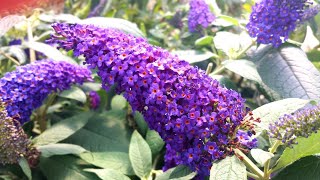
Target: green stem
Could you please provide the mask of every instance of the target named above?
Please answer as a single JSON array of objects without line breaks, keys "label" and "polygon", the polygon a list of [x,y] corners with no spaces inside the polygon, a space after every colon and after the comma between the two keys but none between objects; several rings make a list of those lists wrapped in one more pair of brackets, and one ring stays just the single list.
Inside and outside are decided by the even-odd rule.
[{"label": "green stem", "polygon": [[47,111],[50,106],[51,105],[52,105],[57,95],[54,93],[50,95],[49,95],[48,99],[42,110],[41,108],[40,117],[38,120],[39,125],[40,127],[40,131],[43,132],[46,130],[47,126],[46,115]]},{"label": "green stem", "polygon": [[247,167],[256,175],[261,179],[263,179],[264,175],[264,173],[249,159],[242,151],[238,149],[234,149],[234,152],[243,158],[242,161],[245,163],[246,167]]},{"label": "green stem", "polygon": [[[28,40],[29,42],[33,42],[34,40],[32,30],[32,24],[30,20],[31,19],[27,20],[27,30]],[[34,50],[30,48],[29,47],[30,61],[30,62],[34,62],[36,59],[36,55]]]},{"label": "green stem", "polygon": [[242,57],[242,55],[246,53],[255,43],[253,40],[252,43],[245,48],[241,51],[239,52],[235,58],[236,59],[240,59],[238,58]]},{"label": "green stem", "polygon": [[212,70],[213,66],[213,63],[209,63],[206,70],[206,74],[209,75]]},{"label": "green stem", "polygon": [[215,75],[219,74],[225,70],[225,68],[226,67],[222,66],[221,67],[215,70],[212,74]]},{"label": "green stem", "polygon": [[258,179],[260,179],[259,176],[256,175],[252,173],[248,172],[247,171],[247,176],[257,180]]},{"label": "green stem", "polygon": [[0,50],[0,54],[4,56],[10,60],[17,65],[20,66],[20,65],[19,61],[18,61],[9,55],[4,52]]},{"label": "green stem", "polygon": [[[272,171],[270,170],[269,169],[271,159],[268,159],[264,165],[264,179],[269,179],[270,175]],[[277,140],[272,146],[269,150],[269,152],[273,154],[275,153],[277,149],[282,143],[281,141]]]}]

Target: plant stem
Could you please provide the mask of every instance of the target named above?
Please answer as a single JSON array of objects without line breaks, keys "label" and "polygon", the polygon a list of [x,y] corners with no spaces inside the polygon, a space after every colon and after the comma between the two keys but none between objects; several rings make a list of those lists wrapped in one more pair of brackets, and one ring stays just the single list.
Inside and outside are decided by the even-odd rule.
[{"label": "plant stem", "polygon": [[240,58],[240,57],[248,51],[255,43],[253,40],[252,43],[245,48],[241,51],[239,52],[235,58],[236,59]]},{"label": "plant stem", "polygon": [[207,67],[206,72],[207,75],[211,73],[209,72],[211,72],[213,67],[213,63],[209,63]]},{"label": "plant stem", "polygon": [[[264,165],[264,177],[265,179],[269,179],[270,175],[272,171],[273,170],[269,170],[270,163],[271,159],[268,159]],[[282,143],[281,141],[277,140],[272,146],[269,150],[269,152],[273,154],[275,153],[277,149]]]},{"label": "plant stem", "polygon": [[[27,30],[28,40],[29,42],[33,42],[34,40],[32,30],[32,24],[30,20],[31,19],[27,20]],[[30,62],[34,62],[36,59],[36,55],[34,50],[30,48],[29,47],[30,61]]]},{"label": "plant stem", "polygon": [[219,74],[225,70],[225,68],[226,67],[222,66],[221,67],[215,70],[212,74],[215,75]]},{"label": "plant stem", "polygon": [[260,179],[259,176],[256,175],[252,173],[248,172],[247,171],[247,176],[255,179]]},{"label": "plant stem", "polygon": [[38,120],[39,125],[40,127],[40,131],[43,132],[46,130],[47,126],[46,117],[45,119],[47,111],[50,105],[52,105],[56,97],[56,94],[54,93],[50,95],[49,95],[48,99],[42,110],[41,108],[40,117]]},{"label": "plant stem", "polygon": [[242,151],[238,149],[234,149],[234,152],[243,158],[242,160],[251,171],[261,179],[265,178],[264,177],[264,173],[249,159]]},{"label": "plant stem", "polygon": [[4,52],[0,50],[0,54],[4,56],[10,60],[17,65],[20,66],[20,65],[19,61],[18,61],[9,55]]}]

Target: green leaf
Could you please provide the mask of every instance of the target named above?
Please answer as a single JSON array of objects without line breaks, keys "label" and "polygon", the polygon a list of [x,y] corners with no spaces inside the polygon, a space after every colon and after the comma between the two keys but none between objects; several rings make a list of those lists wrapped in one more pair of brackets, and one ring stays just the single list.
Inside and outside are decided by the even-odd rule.
[{"label": "green leaf", "polygon": [[261,83],[262,81],[262,80],[258,72],[254,63],[250,61],[246,60],[228,60],[223,62],[223,66],[233,72],[240,75],[245,78],[251,80]]},{"label": "green leaf", "polygon": [[146,136],[146,141],[148,144],[150,148],[153,155],[155,155],[159,153],[165,144],[165,143],[157,132],[153,130],[148,130]]},{"label": "green leaf", "polygon": [[122,31],[133,35],[139,37],[144,37],[143,33],[141,31],[137,26],[136,24],[126,20],[118,18],[99,17],[92,17],[83,20],[77,23],[84,24],[91,24],[97,26],[99,26],[105,28],[114,28]]},{"label": "green leaf", "polygon": [[58,144],[50,144],[42,146],[37,147],[37,149],[41,152],[41,156],[45,157],[49,157],[55,155],[61,155],[72,154],[76,154],[74,155],[80,154],[86,151],[85,149],[80,146],[72,144],[65,144],[62,143]]},{"label": "green leaf", "polygon": [[107,169],[112,169],[120,172],[127,175],[134,175],[134,171],[133,170],[130,162],[128,153],[120,152],[95,152],[93,153],[84,153],[80,154],[80,158],[91,164],[95,165],[95,166]]},{"label": "green leaf", "polygon": [[15,25],[27,19],[26,18],[25,16],[13,15],[10,15],[6,16],[0,19],[0,37],[2,36],[8,31]]},{"label": "green leaf", "polygon": [[236,156],[232,156],[232,157],[227,156],[226,158],[217,162],[214,162],[211,168],[210,173],[210,180],[221,180],[223,179],[227,180],[231,179],[242,180],[247,180],[247,176],[246,167]]},{"label": "green leaf", "polygon": [[235,83],[231,80],[229,79],[231,78],[222,75],[218,75],[210,74],[208,75],[214,79],[218,80],[220,84],[224,86],[229,89],[237,90],[238,89]]},{"label": "green leaf", "polygon": [[130,180],[130,178],[124,175],[119,172],[112,169],[84,169],[85,171],[94,173],[100,178],[103,180]]},{"label": "green leaf", "polygon": [[169,180],[167,179],[174,180],[189,180],[193,179],[196,175],[196,173],[191,171],[189,167],[181,165],[178,166],[173,168],[172,168],[168,170],[162,174],[158,175],[156,178],[156,180]]},{"label": "green leaf", "polygon": [[292,98],[311,99],[315,99],[320,97],[320,73],[308,59],[305,53],[299,48],[292,46],[287,46],[285,45],[279,48],[274,48],[271,46],[265,46],[261,45],[252,56],[252,61],[256,64],[257,70],[264,84],[279,94],[283,98]]},{"label": "green leaf", "polygon": [[79,145],[92,152],[116,151],[123,152],[128,152],[129,146],[129,142],[130,136],[132,131],[128,128],[126,120],[126,115],[125,111],[117,110],[112,110],[110,111],[104,112],[101,114],[95,114],[85,126],[77,132],[64,141],[64,143],[75,144]]},{"label": "green leaf", "polygon": [[266,151],[264,151],[260,149],[251,149],[250,154],[251,152],[251,155],[258,164],[262,167],[264,167],[264,165],[267,161],[268,160],[274,157],[274,154]]},{"label": "green leaf", "polygon": [[146,135],[147,132],[149,128],[148,129],[148,125],[145,120],[143,116],[140,112],[136,111],[134,114],[134,118],[137,125],[138,125],[138,129],[139,131],[143,136]]},{"label": "green leaf", "polygon": [[234,25],[237,26],[239,25],[239,21],[236,19],[232,17],[224,15],[219,15],[215,21],[213,23],[216,25],[223,26],[225,27]]},{"label": "green leaf", "polygon": [[79,87],[73,86],[71,89],[67,90],[64,91],[59,94],[59,96],[66,98],[75,100],[80,102],[85,103],[87,98],[86,99],[86,95]]},{"label": "green leaf", "polygon": [[287,167],[272,179],[273,180],[318,180],[320,176],[320,170],[319,165],[320,167],[320,161],[319,157],[311,156],[307,156],[309,157],[302,158],[302,159]]},{"label": "green leaf", "polygon": [[231,58],[232,57],[236,57],[237,55],[237,53],[240,49],[240,36],[237,34],[232,33],[223,31],[222,32],[218,32],[214,38],[214,43],[216,48],[222,51]]},{"label": "green leaf", "polygon": [[82,163],[79,158],[77,158],[73,156],[53,156],[49,158],[44,158],[43,156],[40,160],[40,168],[48,180],[68,180],[66,179],[75,180],[86,180],[91,179],[89,180],[94,180],[98,179],[95,175],[86,172],[82,170],[79,166]]},{"label": "green leaf", "polygon": [[269,103],[258,108],[252,111],[255,118],[260,118],[262,123],[258,123],[257,126],[258,126],[255,130],[258,132],[262,132],[262,130],[268,130],[269,128],[269,124],[274,122],[279,119],[279,117],[285,114],[289,114],[292,113],[308,104],[311,101],[295,98],[290,98],[282,100],[281,100]]},{"label": "green leaf", "polygon": [[121,110],[125,108],[126,106],[127,100],[121,95],[116,95],[112,98],[111,103],[111,109],[116,110]]},{"label": "green leaf", "polygon": [[39,19],[42,21],[50,23],[58,22],[62,22],[75,23],[80,21],[80,19],[78,17],[71,14],[50,14],[42,13],[39,15]]},{"label": "green leaf", "polygon": [[178,59],[184,60],[190,63],[190,64],[207,60],[208,59],[214,57],[218,57],[217,55],[213,53],[208,51],[204,52],[205,51],[188,50],[180,50],[178,51],[172,51],[172,53],[177,55],[180,58]]},{"label": "green leaf", "polygon": [[44,43],[32,41],[28,42],[24,42],[23,45],[34,50],[42,53],[49,58],[58,61],[66,61],[70,63],[76,64],[76,62],[71,58],[65,55],[64,55],[58,50],[56,48]]},{"label": "green leaf", "polygon": [[195,43],[196,46],[200,46],[211,45],[213,41],[213,37],[211,36],[206,36],[202,37],[196,40]]},{"label": "green leaf", "polygon": [[285,167],[300,159],[301,158],[319,153],[320,153],[320,140],[319,142],[320,137],[320,133],[315,133],[313,134],[307,138],[297,138],[298,145],[293,145],[293,148],[286,148],[278,161],[278,162],[274,170],[277,170]]},{"label": "green leaf", "polygon": [[139,131],[134,131],[131,138],[129,149],[129,157],[134,171],[137,176],[141,178],[146,178],[149,176],[152,169],[152,156],[150,148],[146,141],[143,138],[138,132]]},{"label": "green leaf", "polygon": [[54,125],[38,136],[34,139],[33,140],[33,141],[37,146],[49,144],[54,143],[56,143],[63,140],[67,138],[85,126],[89,119],[93,116],[93,112],[83,112],[85,113],[80,113],[80,114],[64,120]]},{"label": "green leaf", "polygon": [[32,180],[32,175],[31,170],[29,166],[28,161],[23,157],[19,159],[19,165],[24,173],[28,178],[30,180]]}]

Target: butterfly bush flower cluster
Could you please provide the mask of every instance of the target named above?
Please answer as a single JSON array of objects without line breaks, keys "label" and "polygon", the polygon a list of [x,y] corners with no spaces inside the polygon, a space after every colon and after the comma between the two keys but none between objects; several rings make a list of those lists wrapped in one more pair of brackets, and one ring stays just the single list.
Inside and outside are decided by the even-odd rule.
[{"label": "butterfly bush flower cluster", "polygon": [[199,27],[202,28],[206,28],[214,21],[216,17],[214,15],[210,10],[209,6],[206,4],[205,0],[191,0],[189,4],[190,6],[190,8],[188,18],[188,27],[190,32],[195,32],[199,31]]},{"label": "butterfly bush flower cluster", "polygon": [[26,134],[24,132],[20,125],[20,123],[11,117],[9,117],[5,107],[5,104],[0,97],[0,164],[14,164],[19,162],[20,158],[25,157],[28,161],[31,166],[35,166],[38,161],[39,153],[32,145]]},{"label": "butterfly bush flower cluster", "polygon": [[[217,81],[207,76],[204,72],[164,50],[149,44],[145,39],[126,34],[114,29],[104,29],[89,25],[69,24],[54,24],[53,27],[58,35],[53,35],[49,42],[59,44],[64,50],[73,50],[75,55],[84,55],[89,67],[98,69],[97,74],[101,77],[103,89],[108,90],[111,85],[117,84],[116,93],[122,93],[131,105],[134,111],[141,111],[150,128],[157,131],[166,143],[165,165],[164,170],[180,164],[186,165],[201,175],[209,175],[209,171],[213,161],[220,159],[233,154],[232,147],[238,147],[249,148],[240,143],[236,133],[237,129],[242,125],[243,116],[247,113],[244,109],[244,100],[237,92],[221,87]],[[246,131],[253,131],[246,122]]]},{"label": "butterfly bush flower cluster", "polygon": [[306,0],[261,0],[254,5],[250,17],[249,22],[246,27],[251,37],[256,37],[258,43],[265,44],[271,44],[275,47],[279,47],[285,40],[287,40],[291,32],[295,29],[296,25],[300,22],[304,14],[304,10],[311,4]]},{"label": "butterfly bush flower cluster", "polygon": [[43,100],[51,93],[59,90],[62,91],[70,88],[72,84],[77,83],[81,84],[85,81],[91,80],[91,73],[89,69],[62,61],[43,60],[27,65],[18,67],[15,71],[6,73],[0,80],[0,97],[2,97],[3,101],[7,103],[7,111],[9,116],[13,117],[17,117],[21,124],[22,124],[28,121],[33,110],[41,105]]},{"label": "butterfly bush flower cluster", "polygon": [[92,109],[97,109],[99,107],[100,103],[100,98],[99,94],[95,91],[90,91],[88,95],[90,106]]},{"label": "butterfly bush flower cluster", "polygon": [[284,144],[292,147],[292,144],[297,144],[296,138],[299,137],[306,137],[306,138],[312,134],[312,133],[316,133],[317,131],[320,127],[320,105],[318,105],[311,108],[306,109],[298,111],[292,114],[287,114],[283,116],[277,121],[274,123],[269,125],[270,132],[269,133],[271,138],[275,138],[279,140]]}]

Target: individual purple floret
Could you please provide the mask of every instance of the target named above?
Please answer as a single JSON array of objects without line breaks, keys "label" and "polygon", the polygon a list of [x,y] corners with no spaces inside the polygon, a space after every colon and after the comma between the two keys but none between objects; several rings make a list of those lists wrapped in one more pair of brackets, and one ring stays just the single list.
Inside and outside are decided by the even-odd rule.
[{"label": "individual purple floret", "polygon": [[210,10],[209,6],[206,4],[205,0],[191,0],[189,4],[190,6],[190,8],[188,18],[188,27],[190,32],[197,32],[202,28],[206,28],[214,21],[216,17],[214,15]]},{"label": "individual purple floret", "polygon": [[164,170],[180,164],[186,165],[201,175],[209,175],[212,162],[233,154],[232,147],[242,146],[234,133],[242,124],[243,117],[247,113],[244,109],[244,100],[237,92],[221,87],[218,82],[207,75],[201,70],[195,67],[162,49],[151,45],[144,38],[137,38],[114,29],[104,29],[89,25],[65,24],[53,24],[53,27],[58,35],[53,35],[50,42],[57,43],[65,50],[73,50],[74,54],[84,56],[89,67],[98,69],[97,74],[102,78],[102,87],[107,91],[112,84],[117,84],[116,93],[122,93],[134,110],[141,111],[150,128],[156,130],[166,143],[165,165]]},{"label": "individual purple floret", "polygon": [[240,130],[238,130],[237,135],[238,140],[239,138],[240,144],[241,144],[245,147],[248,147],[250,149],[257,147],[257,143],[258,143],[257,139],[253,137],[251,133],[246,131]]},{"label": "individual purple floret", "polygon": [[246,27],[251,37],[256,37],[258,43],[265,44],[271,44],[275,47],[279,47],[283,42],[287,40],[291,32],[295,29],[297,24],[302,20],[304,10],[311,4],[306,0],[261,0],[254,5],[251,13],[249,22]]},{"label": "individual purple floret", "polygon": [[18,116],[18,120],[22,124],[28,121],[33,110],[39,107],[47,96],[48,95],[53,92],[62,91],[70,88],[75,83],[81,84],[85,81],[91,80],[91,73],[89,69],[62,61],[43,60],[27,65],[18,67],[15,71],[6,73],[0,80],[0,96],[7,105],[7,111],[10,117],[14,117]]},{"label": "individual purple floret", "polygon": [[21,124],[11,117],[9,117],[6,110],[5,104],[0,97],[0,164],[13,164],[18,163],[21,158],[24,157],[26,158],[31,166],[36,166],[40,153],[32,146],[31,142],[27,136],[24,132],[20,125]]},{"label": "individual purple floret", "polygon": [[99,94],[95,91],[90,91],[88,95],[89,99],[90,107],[93,109],[97,109],[99,107],[100,103],[100,98]]},{"label": "individual purple floret", "polygon": [[284,144],[292,148],[292,144],[297,144],[296,138],[299,137],[309,137],[312,133],[316,133],[317,131],[320,127],[320,105],[318,105],[311,108],[306,109],[298,111],[292,114],[286,114],[279,118],[279,120],[274,123],[270,124],[269,127],[270,131],[269,134],[271,138],[275,138],[279,140]]}]

